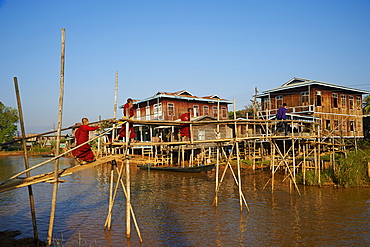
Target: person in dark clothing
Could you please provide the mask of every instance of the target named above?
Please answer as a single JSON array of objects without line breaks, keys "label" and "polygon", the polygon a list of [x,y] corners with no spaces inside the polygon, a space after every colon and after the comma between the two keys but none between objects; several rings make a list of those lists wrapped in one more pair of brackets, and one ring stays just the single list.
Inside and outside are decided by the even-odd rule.
[{"label": "person in dark clothing", "polygon": [[[283,103],[283,106],[278,109],[276,116],[277,120],[286,120],[287,104],[285,103]],[[277,132],[280,132],[284,130],[285,135],[287,135],[287,133],[288,127],[286,122],[284,121],[280,122],[278,122],[277,127]]]}]

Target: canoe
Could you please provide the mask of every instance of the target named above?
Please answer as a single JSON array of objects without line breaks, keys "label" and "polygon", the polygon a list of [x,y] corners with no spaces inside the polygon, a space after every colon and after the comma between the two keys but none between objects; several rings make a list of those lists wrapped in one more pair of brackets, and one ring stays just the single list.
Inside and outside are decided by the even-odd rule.
[{"label": "canoe", "polygon": [[140,168],[140,169],[153,170],[169,171],[174,172],[180,172],[195,173],[211,171],[214,168],[215,164],[210,164],[212,165],[203,165],[191,167],[167,167],[159,166],[141,165],[136,166]]}]

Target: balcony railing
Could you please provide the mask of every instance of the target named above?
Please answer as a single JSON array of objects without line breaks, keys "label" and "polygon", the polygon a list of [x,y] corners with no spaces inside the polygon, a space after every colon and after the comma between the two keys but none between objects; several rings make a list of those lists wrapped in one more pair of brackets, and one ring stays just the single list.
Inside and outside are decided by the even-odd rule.
[{"label": "balcony railing", "polygon": [[[306,105],[308,106],[303,106],[287,107],[287,113],[293,113],[302,114],[302,113],[306,114],[310,114],[314,113],[315,109],[314,105]],[[265,109],[267,110],[259,111],[258,112],[258,116],[272,116],[277,114],[278,109]]]}]

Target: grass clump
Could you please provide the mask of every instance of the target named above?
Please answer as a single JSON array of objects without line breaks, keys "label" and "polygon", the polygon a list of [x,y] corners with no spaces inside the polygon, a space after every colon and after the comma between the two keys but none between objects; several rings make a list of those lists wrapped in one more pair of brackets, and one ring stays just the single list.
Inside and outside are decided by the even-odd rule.
[{"label": "grass clump", "polygon": [[368,174],[368,162],[370,162],[370,153],[369,149],[365,150],[360,149],[357,151],[352,151],[347,154],[347,157],[343,156],[338,159],[336,163],[336,169],[334,170],[333,179],[335,183],[341,186],[347,187],[360,186],[368,185],[370,181]]}]

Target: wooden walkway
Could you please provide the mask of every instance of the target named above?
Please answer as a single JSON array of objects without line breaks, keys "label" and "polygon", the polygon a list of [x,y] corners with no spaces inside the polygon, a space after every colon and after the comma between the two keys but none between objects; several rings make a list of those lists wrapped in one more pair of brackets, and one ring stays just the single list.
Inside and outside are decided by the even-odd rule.
[{"label": "wooden walkway", "polygon": [[[0,193],[14,189],[24,187],[26,186],[44,182],[53,183],[54,181],[54,172],[51,172],[43,174],[34,176],[26,178],[27,177],[19,177],[7,182],[4,184],[0,185]],[[93,162],[82,165],[77,164],[77,165],[72,167],[59,170],[59,177],[63,177],[85,169],[93,167],[102,164],[115,160],[121,160],[125,158],[125,155],[119,154],[111,155],[100,158]]]}]

